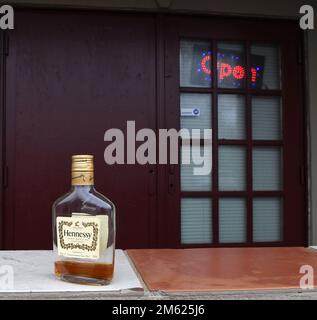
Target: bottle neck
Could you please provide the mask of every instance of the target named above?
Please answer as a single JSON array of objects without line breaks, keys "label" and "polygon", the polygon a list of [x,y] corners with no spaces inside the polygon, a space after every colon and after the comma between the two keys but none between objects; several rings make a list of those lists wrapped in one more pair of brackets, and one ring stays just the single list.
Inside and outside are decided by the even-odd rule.
[{"label": "bottle neck", "polygon": [[94,186],[94,172],[92,171],[72,171],[72,179],[71,183],[73,187],[90,187],[90,188]]},{"label": "bottle neck", "polygon": [[95,191],[94,185],[72,185],[72,191],[73,191],[83,194],[91,193],[91,192]]}]

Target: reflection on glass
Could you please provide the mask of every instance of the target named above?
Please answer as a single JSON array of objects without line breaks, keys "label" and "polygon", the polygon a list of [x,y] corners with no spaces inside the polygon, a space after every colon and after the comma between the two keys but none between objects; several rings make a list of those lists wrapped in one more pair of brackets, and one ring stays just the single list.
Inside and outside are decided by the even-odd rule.
[{"label": "reflection on glass", "polygon": [[280,140],[282,135],[282,120],[281,99],[278,97],[252,97],[252,138],[255,140]]},{"label": "reflection on glass", "polygon": [[242,243],[246,241],[246,203],[245,199],[235,198],[223,198],[219,200],[219,239],[220,243]]},{"label": "reflection on glass", "polygon": [[252,66],[251,75],[251,88],[258,89],[280,89],[281,85],[281,80],[280,76],[281,72],[280,57],[280,51],[278,45],[266,44],[255,44],[251,46],[251,62]]},{"label": "reflection on glass", "polygon": [[227,42],[218,42],[217,61],[218,87],[223,88],[241,88],[245,87],[246,75],[247,77],[246,71],[247,73],[245,62],[245,51],[243,43]]},{"label": "reflection on glass", "polygon": [[197,171],[196,173],[194,169],[202,166],[195,164],[200,157],[204,157],[204,166],[206,170],[212,168],[212,150],[211,145],[205,145],[204,148],[199,146],[183,145],[181,148],[181,155],[182,159],[181,168],[181,191],[211,191],[212,182],[211,173],[202,175],[197,175]]},{"label": "reflection on glass", "polygon": [[282,189],[282,150],[278,147],[253,147],[253,191],[278,191]]},{"label": "reflection on glass", "polygon": [[253,201],[253,242],[271,242],[282,241],[283,234],[282,233],[282,200],[278,198],[255,198]]},{"label": "reflection on glass", "polygon": [[211,43],[207,41],[200,41],[180,40],[180,87],[211,87],[212,83],[212,71],[211,62],[212,58]]},{"label": "reflection on glass", "polygon": [[188,129],[188,130],[195,129],[201,129],[200,135],[201,136],[197,136],[193,136],[193,138],[198,138],[203,137],[203,129],[211,129],[211,94],[200,94],[182,93],[180,96],[180,105],[181,111],[180,109],[181,121],[181,128]]},{"label": "reflection on glass", "polygon": [[181,201],[181,244],[207,244],[212,242],[212,200],[205,198],[183,198]]},{"label": "reflection on glass", "polygon": [[218,133],[219,139],[245,139],[245,98],[240,95],[222,94],[218,96]]},{"label": "reflection on glass", "polygon": [[246,151],[245,147],[235,146],[219,146],[219,190],[224,191],[244,191],[246,188]]}]

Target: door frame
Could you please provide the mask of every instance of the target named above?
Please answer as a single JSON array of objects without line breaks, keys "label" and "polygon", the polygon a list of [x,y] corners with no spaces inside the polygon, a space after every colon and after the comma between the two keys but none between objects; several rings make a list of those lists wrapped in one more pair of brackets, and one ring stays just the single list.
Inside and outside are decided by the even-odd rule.
[{"label": "door frame", "polygon": [[[168,98],[165,93],[165,86],[171,80],[168,70],[168,64],[165,60],[166,39],[164,39],[164,32],[167,20],[179,21],[181,19],[209,19],[214,20],[221,19],[250,21],[250,23],[260,20],[266,22],[283,21],[288,22],[293,20],[283,20],[276,18],[273,19],[269,18],[257,19],[250,17],[221,16],[196,13],[187,14],[181,13],[176,13],[172,15],[152,12],[147,14],[156,15],[156,58],[157,82],[156,113],[157,111],[156,123],[157,129],[162,128],[168,128],[169,121]],[[157,164],[156,189],[157,193],[156,202],[157,213],[153,219],[153,223],[156,222],[157,228],[151,231],[153,242],[153,247],[180,247],[176,240],[178,235],[175,231],[179,229],[179,216],[170,220],[170,215],[167,209],[167,203],[173,212],[178,210],[180,216],[179,204],[171,204],[171,196],[166,192],[169,180],[170,170],[168,166]],[[1,159],[0,182],[0,249],[3,249],[6,241],[4,240],[5,234],[4,208],[5,204],[4,192],[5,168],[5,153],[6,129],[5,125],[6,93],[6,53],[7,41],[6,32],[0,31],[0,45],[1,55],[0,66],[1,70],[0,83],[0,94],[2,94],[0,105],[0,120],[1,124],[0,135],[0,155]],[[311,232],[308,229],[308,203],[312,198],[307,199],[308,191],[308,174],[307,161],[308,139],[307,134],[304,134],[304,157],[305,161],[302,173],[305,186],[305,231],[306,245],[308,242],[308,234]],[[48,11],[82,11],[82,9],[70,8],[51,9],[45,8]],[[40,6],[30,9],[23,9],[23,6],[16,5],[17,10],[30,11],[36,11],[45,9]],[[303,85],[302,94],[302,100],[306,99],[303,93],[305,83],[303,75],[305,70],[304,62],[303,60],[301,70],[302,70],[301,79]],[[126,14],[125,11],[118,10],[110,11],[111,12]],[[307,119],[306,119],[302,129],[307,130]],[[109,10],[103,10],[98,14],[108,14]],[[303,102],[303,112],[306,112],[307,104]],[[307,51],[302,42],[301,52]],[[98,11],[86,9],[88,13]],[[130,13],[135,14],[142,11],[137,10]],[[268,246],[274,246],[274,244],[268,244]]]},{"label": "door frame", "polygon": [[6,123],[5,119],[6,111],[6,83],[5,79],[6,75],[6,62],[8,43],[7,44],[8,38],[7,34],[9,31],[0,30],[0,93],[0,130],[0,250],[4,249],[4,236],[5,227],[4,212],[5,208],[4,197],[4,189],[6,188],[7,180],[5,145],[6,133]]},{"label": "door frame", "polygon": [[[295,113],[301,117],[298,121],[296,116],[283,112],[283,117],[288,116],[287,123],[301,127],[297,130],[285,130],[285,122],[283,122],[284,134],[282,143],[294,140],[300,155],[296,154],[295,148],[283,150],[283,176],[284,182],[282,194],[287,194],[289,199],[301,192],[300,200],[297,201],[298,212],[292,208],[288,201],[283,201],[283,228],[284,240],[280,242],[266,242],[254,243],[251,238],[252,220],[252,208],[251,201],[253,192],[249,189],[246,193],[247,205],[247,243],[233,244],[218,243],[218,228],[213,228],[217,242],[206,245],[181,245],[180,240],[181,213],[180,202],[181,197],[180,186],[180,165],[176,165],[175,185],[177,189],[174,196],[167,195],[167,212],[176,214],[166,216],[173,230],[165,235],[169,247],[183,248],[202,247],[226,247],[293,246],[308,246],[308,237],[307,170],[307,158],[306,109],[304,93],[305,82],[303,78],[304,64],[302,57],[303,47],[303,33],[294,21],[289,20],[224,17],[213,17],[209,19],[205,17],[177,16],[164,16],[166,33],[165,54],[165,78],[166,98],[165,113],[170,115],[166,119],[166,128],[174,128],[179,129],[180,117],[179,112],[171,111],[176,105],[179,111],[179,100],[177,96],[180,92],[179,77],[179,42],[180,38],[215,40],[253,42],[278,42],[281,46],[281,77],[283,86],[280,90],[283,110],[287,104],[293,106],[297,103],[303,108],[297,109]],[[265,96],[270,94],[270,90],[266,93],[260,90],[254,90],[246,88],[241,92],[248,100],[246,105],[248,122],[250,123],[251,115],[251,105],[250,98],[252,94]],[[300,182],[290,189],[286,172],[290,172],[289,167],[294,167],[295,163],[300,166],[295,174]],[[213,128],[215,128],[217,115],[217,103],[216,95],[217,89],[215,85],[210,91],[213,95]],[[251,185],[252,160],[250,150],[247,155],[247,183]],[[217,160],[218,155],[215,145],[219,144],[217,137],[213,137],[213,168],[217,171]],[[218,203],[212,205],[217,215],[213,214],[213,226],[219,226]],[[296,80],[287,81],[286,78],[290,78],[292,66]],[[236,90],[225,89],[220,93],[240,93]],[[217,186],[218,180],[217,173],[213,175],[213,186]],[[212,191],[213,197],[219,197],[220,191]],[[252,139],[247,145],[249,151],[252,144]],[[197,192],[196,197],[201,197],[205,194]],[[233,27],[237,25],[241,26],[236,31]],[[217,31],[203,31],[209,28]],[[289,151],[293,157],[285,154]],[[277,94],[272,89],[271,95]],[[296,41],[296,45],[292,45],[292,41]],[[259,192],[257,196],[265,196]],[[235,30],[234,35],[229,30]],[[296,234],[291,240],[291,234]],[[290,63],[296,62],[295,67]],[[216,36],[209,36],[212,32]],[[289,221],[286,228],[285,221]],[[159,217],[165,214],[160,212]],[[268,27],[272,33],[267,32]],[[249,124],[246,129],[250,131]],[[199,27],[203,32],[199,33]],[[232,192],[232,196],[238,196]],[[214,53],[216,48],[212,47]]]}]

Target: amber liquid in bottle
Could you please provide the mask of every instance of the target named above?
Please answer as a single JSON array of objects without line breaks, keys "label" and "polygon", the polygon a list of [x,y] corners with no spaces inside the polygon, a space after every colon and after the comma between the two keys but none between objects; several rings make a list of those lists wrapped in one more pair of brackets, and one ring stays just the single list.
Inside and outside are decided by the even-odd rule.
[{"label": "amber liquid in bottle", "polygon": [[93,263],[89,263],[72,261],[55,261],[55,275],[60,279],[72,282],[88,284],[94,284],[94,282],[98,282],[95,284],[107,284],[111,282],[113,275],[114,268],[114,264]]},{"label": "amber liquid in bottle", "polygon": [[78,155],[72,157],[72,187],[69,193],[56,200],[53,206],[53,236],[55,260],[55,276],[64,281],[83,284],[100,285],[105,285],[110,283],[113,277],[115,257],[115,208],[112,202],[104,196],[97,192],[94,187],[93,156],[87,155]]}]

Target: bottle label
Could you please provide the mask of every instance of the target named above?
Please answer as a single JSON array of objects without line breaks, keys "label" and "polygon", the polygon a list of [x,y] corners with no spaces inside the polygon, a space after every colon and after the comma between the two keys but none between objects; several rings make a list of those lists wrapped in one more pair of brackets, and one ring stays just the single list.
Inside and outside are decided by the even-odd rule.
[{"label": "bottle label", "polygon": [[79,185],[94,185],[94,173],[92,172],[72,172],[72,180],[71,184],[74,186]]},{"label": "bottle label", "polygon": [[57,233],[57,237],[58,255],[68,257],[87,259],[99,259],[103,251],[107,248],[108,232],[108,215],[93,216],[83,213],[73,213],[71,217],[57,217],[56,223]]}]

